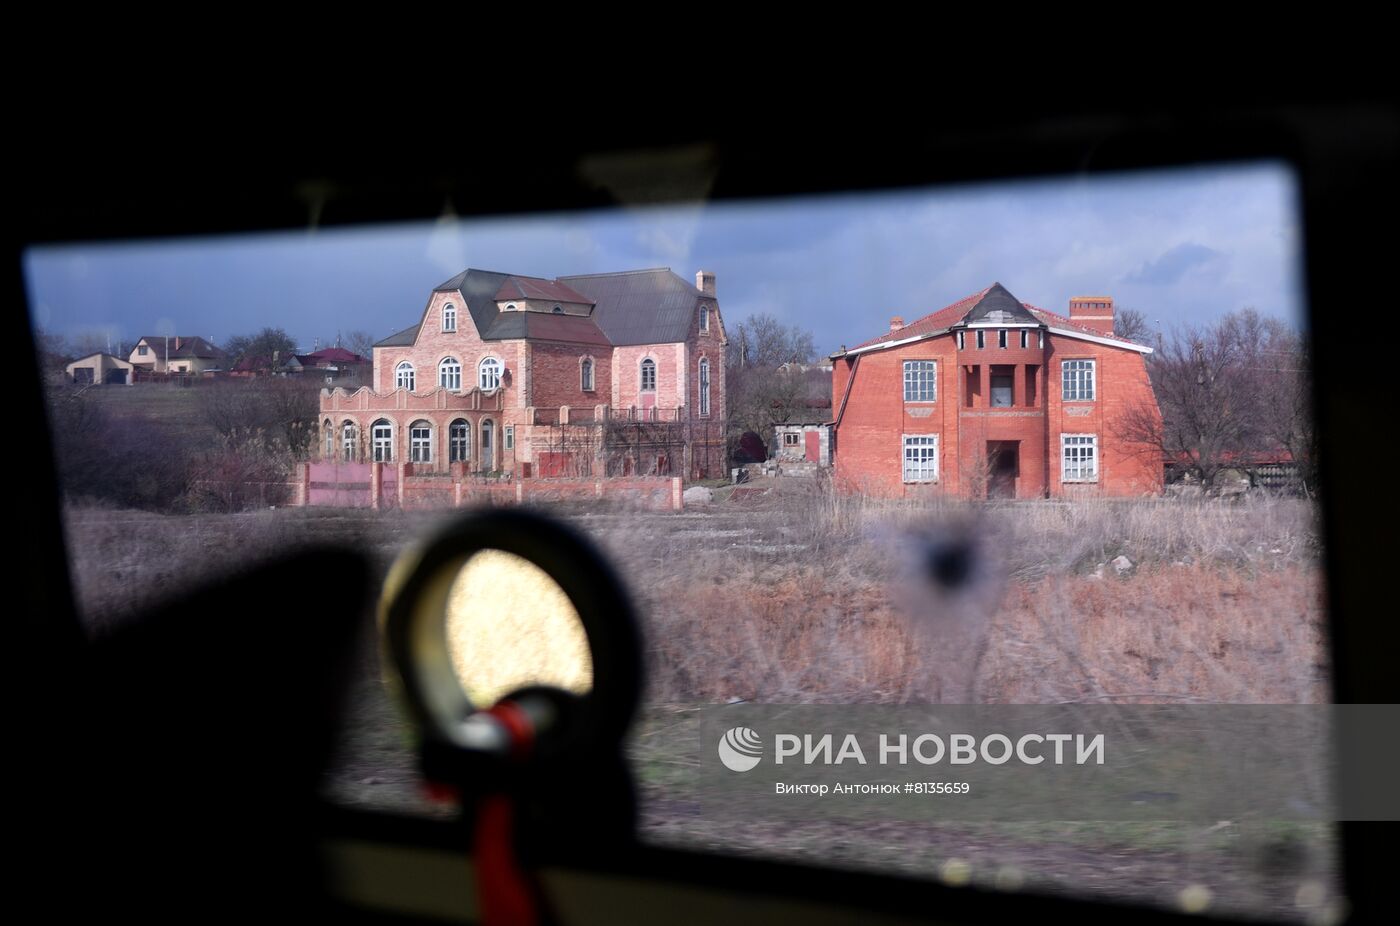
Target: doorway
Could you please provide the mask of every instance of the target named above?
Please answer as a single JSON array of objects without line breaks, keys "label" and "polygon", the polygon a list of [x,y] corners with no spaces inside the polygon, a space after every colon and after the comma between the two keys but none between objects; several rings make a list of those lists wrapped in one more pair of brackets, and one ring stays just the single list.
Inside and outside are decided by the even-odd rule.
[{"label": "doorway", "polygon": [[1016,495],[1016,481],[1019,469],[1019,441],[989,441],[987,445],[988,499],[1014,499]]}]

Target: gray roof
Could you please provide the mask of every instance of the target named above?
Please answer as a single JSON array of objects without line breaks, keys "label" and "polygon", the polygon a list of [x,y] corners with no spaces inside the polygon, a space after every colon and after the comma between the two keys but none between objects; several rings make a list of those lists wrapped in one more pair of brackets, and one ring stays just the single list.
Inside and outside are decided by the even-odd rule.
[{"label": "gray roof", "polygon": [[999,311],[1005,314],[995,321],[1029,323],[1038,325],[1042,323],[998,281],[992,285],[975,305],[962,318],[962,323],[970,323],[985,320],[990,313]]},{"label": "gray roof", "polygon": [[696,318],[697,304],[703,295],[693,284],[666,268],[559,278],[565,284],[596,302],[593,318],[611,343],[617,346],[685,341]]},{"label": "gray roof", "polygon": [[399,331],[380,341],[374,343],[372,347],[410,346],[414,344],[421,324],[418,323]]}]

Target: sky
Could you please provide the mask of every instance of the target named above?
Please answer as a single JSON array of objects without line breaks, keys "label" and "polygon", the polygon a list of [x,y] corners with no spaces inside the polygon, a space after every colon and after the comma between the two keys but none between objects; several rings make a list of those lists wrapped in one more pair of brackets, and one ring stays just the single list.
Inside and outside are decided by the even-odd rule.
[{"label": "sky", "polygon": [[699,269],[715,272],[722,316],[729,329],[756,312],[808,330],[821,354],[880,335],[895,314],[910,322],[1000,281],[1021,301],[1065,314],[1072,295],[1110,295],[1119,307],[1140,310],[1155,328],[1202,323],[1247,306],[1303,328],[1301,233],[1294,176],[1284,165],[1267,163],[777,200],[605,210],[511,218],[461,219],[447,211],[434,222],[183,239],[35,247],[24,254],[32,323],[50,332],[76,337],[95,334],[130,345],[140,336],[170,334],[212,336],[216,343],[266,327],[284,327],[306,351],[357,328],[380,338],[416,323],[433,288],[468,267],[546,277],[668,266],[689,281]]}]

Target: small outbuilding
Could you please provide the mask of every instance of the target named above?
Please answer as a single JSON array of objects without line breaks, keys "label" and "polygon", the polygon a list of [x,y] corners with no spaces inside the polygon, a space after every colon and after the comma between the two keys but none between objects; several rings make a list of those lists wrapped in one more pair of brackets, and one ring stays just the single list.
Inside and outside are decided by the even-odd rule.
[{"label": "small outbuilding", "polygon": [[98,352],[68,364],[65,369],[68,381],[78,385],[96,384],[107,385],[126,385],[132,382],[133,364],[105,352]]}]

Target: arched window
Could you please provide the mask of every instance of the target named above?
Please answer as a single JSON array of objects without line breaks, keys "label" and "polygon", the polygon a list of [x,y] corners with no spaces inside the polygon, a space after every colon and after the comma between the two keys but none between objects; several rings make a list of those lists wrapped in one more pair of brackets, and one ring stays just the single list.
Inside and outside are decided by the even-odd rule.
[{"label": "arched window", "polygon": [[372,442],[373,462],[392,462],[392,448],[393,444],[391,423],[384,419],[379,419],[373,423],[371,436]]},{"label": "arched window", "polygon": [[489,357],[482,360],[479,365],[479,384],[481,389],[486,390],[498,389],[500,385],[502,365],[498,359]]},{"label": "arched window", "polygon": [[343,422],[341,431],[342,437],[342,459],[346,462],[356,462],[358,458],[358,435],[356,426],[350,419]]},{"label": "arched window", "polygon": [[489,471],[495,469],[493,435],[494,425],[491,419],[484,419],[481,424],[480,449],[480,459],[482,468]]},{"label": "arched window", "polygon": [[410,425],[410,462],[419,463],[430,463],[432,459],[432,426],[427,420],[417,420]]},{"label": "arched window", "polygon": [[557,304],[553,306],[552,311],[553,314],[562,314],[563,310],[561,306]]},{"label": "arched window", "polygon": [[594,391],[594,367],[592,358],[584,358],[581,363],[581,390],[587,392]]},{"label": "arched window", "polygon": [[641,374],[641,385],[640,387],[642,391],[656,391],[656,363],[649,358],[642,361],[640,372]]},{"label": "arched window", "polygon": [[456,419],[449,426],[449,462],[465,462],[469,460],[470,444],[470,425],[465,419]]},{"label": "arched window", "polygon": [[461,375],[462,369],[461,364],[456,358],[448,357],[441,361],[438,368],[439,378],[439,386],[448,390],[461,391]]},{"label": "arched window", "polygon": [[413,365],[407,361],[403,361],[396,367],[395,384],[396,388],[405,389],[411,391],[415,389],[415,371]]},{"label": "arched window", "polygon": [[457,311],[453,304],[449,303],[443,306],[442,315],[442,330],[445,332],[456,332]]},{"label": "arched window", "polygon": [[699,413],[702,417],[710,415],[710,368],[708,359],[701,359],[699,363]]},{"label": "arched window", "polygon": [[324,458],[329,461],[334,459],[335,455],[335,435],[333,423],[330,419],[326,419],[323,424],[324,440]]}]

